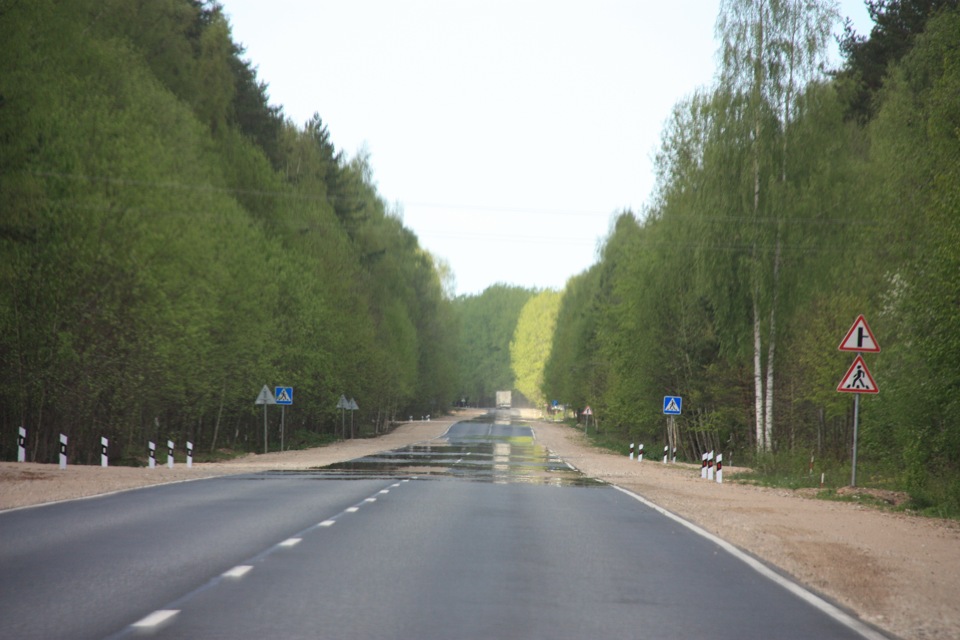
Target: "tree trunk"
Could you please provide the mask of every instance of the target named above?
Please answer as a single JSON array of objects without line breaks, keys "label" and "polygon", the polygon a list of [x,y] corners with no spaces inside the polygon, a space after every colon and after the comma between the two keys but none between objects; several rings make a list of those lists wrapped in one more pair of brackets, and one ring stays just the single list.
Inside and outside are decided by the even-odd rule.
[{"label": "tree trunk", "polygon": [[770,450],[772,446],[774,392],[774,367],[776,340],[776,314],[779,278],[779,270],[781,258],[781,239],[778,231],[774,258],[772,292],[767,359],[765,410],[764,432],[766,450]]},{"label": "tree trunk", "polygon": [[214,452],[216,449],[216,445],[221,418],[222,414],[225,391],[225,381],[223,384],[220,403],[218,411],[217,419],[215,425],[211,446],[211,452]]},{"label": "tree trunk", "polygon": [[756,445],[758,451],[766,450],[764,415],[764,384],[762,368],[762,352],[761,329],[758,298],[759,293],[755,292],[753,303],[754,332],[754,373],[755,417]]}]

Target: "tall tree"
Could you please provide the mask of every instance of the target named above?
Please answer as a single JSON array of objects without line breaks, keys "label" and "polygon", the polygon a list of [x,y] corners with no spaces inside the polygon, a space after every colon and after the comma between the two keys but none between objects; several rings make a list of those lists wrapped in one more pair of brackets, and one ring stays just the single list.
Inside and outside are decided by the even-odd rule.
[{"label": "tall tree", "polygon": [[[800,83],[816,75],[837,12],[832,4],[794,0],[724,0],[717,23],[717,31],[721,41],[720,90],[736,98],[728,104],[741,113],[734,118],[748,124],[744,141],[749,147],[752,183],[748,208],[740,214],[749,216],[756,226],[749,241],[748,271],[752,324],[756,439],[758,449],[769,450],[773,442],[774,373],[777,338],[777,312],[782,254],[782,213],[776,210],[777,202],[765,192],[775,179],[785,182],[787,177],[787,134]],[[780,162],[774,155],[780,139]]]},{"label": "tall tree", "polygon": [[546,290],[532,297],[524,306],[519,316],[514,336],[510,343],[511,365],[515,378],[515,387],[535,406],[543,406],[546,400],[543,387],[545,363],[550,356],[557,315],[562,297],[560,293],[550,290]]}]

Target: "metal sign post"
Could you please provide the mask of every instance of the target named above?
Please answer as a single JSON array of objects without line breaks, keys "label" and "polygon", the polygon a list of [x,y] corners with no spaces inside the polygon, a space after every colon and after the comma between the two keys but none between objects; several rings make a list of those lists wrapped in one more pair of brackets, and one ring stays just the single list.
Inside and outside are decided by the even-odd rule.
[{"label": "metal sign post", "polygon": [[355,438],[354,423],[354,412],[360,409],[359,407],[353,398],[350,398],[348,405],[348,408],[351,412],[351,438]]},{"label": "metal sign post", "polygon": [[346,440],[345,431],[345,415],[344,411],[350,408],[350,404],[345,395],[341,395],[336,406],[337,408],[341,410],[341,417],[342,421],[341,430],[341,437]]},{"label": "metal sign post", "polygon": [[[678,396],[664,396],[663,401],[663,414],[667,416],[667,433],[668,447],[674,450],[674,459],[677,446],[677,436],[675,420],[675,416],[682,414],[682,397]],[[667,461],[666,453],[663,461]]]},{"label": "metal sign post", "polygon": [[267,405],[273,405],[277,404],[275,397],[268,387],[264,384],[254,404],[263,405],[264,407],[264,453],[268,453],[268,441],[267,418]]},{"label": "metal sign post", "polygon": [[837,392],[855,393],[852,456],[851,487],[856,487],[857,450],[858,440],[859,398],[861,393],[870,393],[877,394],[879,390],[862,357],[863,352],[878,353],[881,349],[862,313],[856,320],[838,347],[838,350],[857,352],[857,356],[838,386]]},{"label": "metal sign post", "polygon": [[276,386],[274,394],[275,394],[276,403],[281,406],[281,427],[280,429],[281,443],[280,451],[284,451],[285,419],[285,406],[293,404],[293,387]]}]

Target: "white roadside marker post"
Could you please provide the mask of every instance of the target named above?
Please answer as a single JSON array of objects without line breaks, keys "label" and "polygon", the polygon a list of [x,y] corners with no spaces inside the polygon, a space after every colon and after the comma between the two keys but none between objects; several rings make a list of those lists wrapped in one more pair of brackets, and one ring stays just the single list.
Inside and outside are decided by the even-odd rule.
[{"label": "white roadside marker post", "polygon": [[631,442],[630,444],[629,455],[629,460],[634,460],[634,449],[635,443]]},{"label": "white roadside marker post", "polygon": [[101,467],[108,468],[108,454],[107,456],[108,439],[105,437],[101,437]]},{"label": "white roadside marker post", "polygon": [[187,468],[192,468],[193,459],[193,443],[188,441],[186,444],[187,452],[186,464]]},{"label": "white roadside marker post", "polygon": [[644,453],[644,446],[641,442],[639,445],[638,452],[638,462],[642,462]]},{"label": "white roadside marker post", "polygon": [[156,467],[156,444],[150,440],[148,443],[149,454],[148,455],[148,466],[151,470]]},{"label": "white roadside marker post", "polygon": [[171,469],[174,467],[174,443],[168,439],[167,446],[168,448],[167,467]]},{"label": "white roadside marker post", "polygon": [[701,479],[707,479],[707,452],[703,452],[701,458]]},{"label": "white roadside marker post", "polygon": [[59,460],[59,469],[65,469],[67,465],[67,445],[68,439],[66,435],[60,433]]},{"label": "white roadside marker post", "polygon": [[714,480],[714,451],[712,450],[708,453],[707,464],[707,478],[710,482]]},{"label": "white roadside marker post", "polygon": [[24,427],[20,427],[18,437],[18,462],[26,462],[26,451],[25,447],[26,435],[26,431]]},{"label": "white roadside marker post", "polygon": [[666,445],[664,447],[663,461],[662,459],[663,464],[667,464],[668,461],[669,447],[670,446]]},{"label": "white roadside marker post", "polygon": [[719,453],[716,458],[716,482],[721,485],[723,481],[722,467],[722,463],[723,455]]}]

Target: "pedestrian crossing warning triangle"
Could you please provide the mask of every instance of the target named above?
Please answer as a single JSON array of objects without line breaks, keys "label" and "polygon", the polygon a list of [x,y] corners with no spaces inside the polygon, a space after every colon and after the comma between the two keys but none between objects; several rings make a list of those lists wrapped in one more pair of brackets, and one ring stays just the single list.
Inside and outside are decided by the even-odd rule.
[{"label": "pedestrian crossing warning triangle", "polygon": [[858,355],[837,387],[837,392],[860,393],[878,393],[879,390],[862,357]]}]

